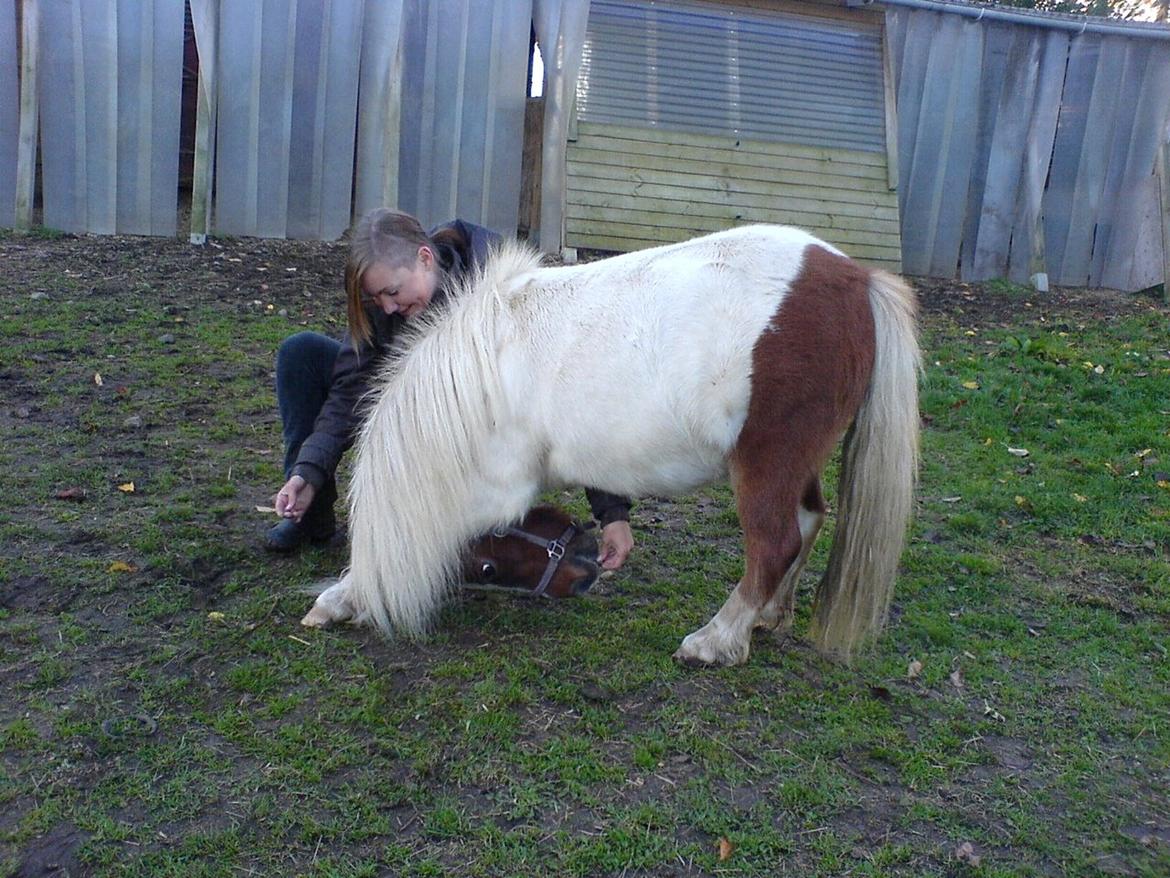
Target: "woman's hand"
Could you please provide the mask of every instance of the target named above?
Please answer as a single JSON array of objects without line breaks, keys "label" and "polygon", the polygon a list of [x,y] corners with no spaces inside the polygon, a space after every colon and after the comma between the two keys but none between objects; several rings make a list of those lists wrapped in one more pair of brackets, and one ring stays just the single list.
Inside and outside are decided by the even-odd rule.
[{"label": "woman's hand", "polygon": [[605,570],[615,570],[621,567],[625,562],[634,546],[634,538],[628,521],[614,521],[604,527],[601,532],[600,548],[597,560]]},{"label": "woman's hand", "polygon": [[273,504],[277,514],[284,518],[299,522],[311,504],[315,495],[315,488],[302,477],[293,475],[277,493],[273,499]]}]

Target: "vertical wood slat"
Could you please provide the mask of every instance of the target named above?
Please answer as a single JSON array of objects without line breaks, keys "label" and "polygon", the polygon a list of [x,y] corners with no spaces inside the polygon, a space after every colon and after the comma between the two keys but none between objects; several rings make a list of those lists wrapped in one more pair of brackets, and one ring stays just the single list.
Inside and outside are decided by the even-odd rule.
[{"label": "vertical wood slat", "polygon": [[[1166,96],[1170,94],[1170,55],[1159,47],[1134,45],[1129,48],[1136,59],[1134,80],[1125,93],[1137,95],[1130,116],[1130,131],[1117,125],[1119,140],[1110,163],[1110,180],[1104,203],[1108,221],[1108,233],[1095,249],[1091,284],[1126,289],[1140,289],[1159,283],[1160,271],[1155,259],[1142,253],[1137,242],[1158,239],[1157,201],[1155,183],[1151,184],[1151,175],[1155,174],[1161,137],[1170,109],[1166,104]],[[1149,204],[1149,210],[1138,209],[1139,204]]]},{"label": "vertical wood slat", "polygon": [[13,224],[18,230],[31,227],[34,190],[39,108],[36,98],[39,75],[39,30],[40,0],[24,0],[22,8],[22,44],[20,94],[20,112],[17,145]]},{"label": "vertical wood slat", "polygon": [[958,54],[962,36],[958,17],[935,14],[934,38],[929,43],[919,83],[913,83],[903,74],[902,86],[907,91],[921,87],[918,113],[913,114],[913,121],[903,117],[903,132],[908,135],[902,142],[912,144],[908,172],[902,176],[902,238],[905,270],[911,274],[928,275],[934,262],[935,241],[942,204],[942,177],[946,170],[946,145],[954,119],[947,109],[951,104],[955,77],[949,75],[950,68]]},{"label": "vertical wood slat", "polygon": [[896,100],[897,90],[894,70],[893,53],[889,28],[884,26],[882,30],[883,56],[882,72],[883,80],[883,97],[885,117],[886,154],[887,162],[887,181],[891,190],[897,190],[899,185],[899,156],[897,139],[898,125],[897,104]]},{"label": "vertical wood slat", "polygon": [[1019,201],[1013,226],[1011,248],[1008,255],[1008,277],[1017,282],[1022,282],[1035,274],[1047,272],[1042,209],[1045,186],[1049,175],[1068,52],[1069,36],[1063,31],[1050,31],[1038,39],[1042,48],[1038,70],[1036,92],[1025,144]]},{"label": "vertical wood slat", "polygon": [[957,274],[967,198],[970,184],[976,139],[972,135],[977,126],[978,85],[982,77],[982,62],[984,29],[976,22],[964,18],[961,22],[959,52],[952,71],[944,153],[946,157],[936,209],[937,225],[936,237],[929,267],[930,275],[953,277]]},{"label": "vertical wood slat", "polygon": [[1163,299],[1170,304],[1170,127],[1168,127],[1161,142],[1158,161],[1156,166],[1159,185],[1161,216],[1161,231],[1163,274]]},{"label": "vertical wood slat", "polygon": [[1015,208],[1019,200],[1023,165],[1026,153],[1026,140],[1032,116],[1039,72],[1040,35],[1032,30],[1012,29],[1010,47],[1003,61],[1004,76],[1001,81],[1001,89],[994,97],[993,129],[987,143],[984,178],[974,210],[977,214],[977,223],[972,230],[969,259],[964,260],[964,275],[972,281],[1006,276]]},{"label": "vertical wood slat", "polygon": [[328,50],[325,57],[329,73],[321,85],[323,89],[324,111],[321,118],[323,136],[321,143],[320,162],[321,186],[319,194],[320,224],[311,236],[327,240],[335,239],[347,231],[353,216],[353,195],[357,117],[356,110],[360,85],[360,67],[354,58],[354,47],[361,46],[365,1],[358,0],[349,4],[334,4],[333,22],[329,35]]},{"label": "vertical wood slat", "polygon": [[969,132],[972,157],[962,213],[958,223],[960,237],[958,267],[962,280],[972,280],[974,253],[982,212],[983,197],[988,179],[988,168],[991,152],[990,146],[996,130],[1008,58],[1013,42],[1013,29],[993,22],[982,31],[984,36],[980,79],[976,90],[974,123]]},{"label": "vertical wood slat", "polygon": [[1080,286],[1087,283],[1095,220],[1104,169],[1105,134],[1112,126],[1120,75],[1120,64],[1115,53],[1104,52],[1106,41],[1077,36],[1072,39],[1067,76],[1056,137],[1050,183],[1045,198],[1045,234],[1050,276],[1054,283]]},{"label": "vertical wood slat", "polygon": [[217,100],[218,90],[219,0],[190,0],[194,33],[199,59],[196,119],[191,197],[191,213],[189,239],[192,244],[203,244],[211,231],[212,219],[212,187],[216,139]]},{"label": "vertical wood slat", "polygon": [[[1095,218],[1094,241],[1089,263],[1089,285],[1098,286],[1103,272],[1106,252],[1118,250],[1115,243],[1119,232],[1134,219],[1133,163],[1135,159],[1136,116],[1141,95],[1139,90],[1144,79],[1149,55],[1148,48],[1129,42],[1119,47],[1122,58],[1118,95],[1132,95],[1134,99],[1119,101],[1105,151],[1105,164],[1099,205]],[[1126,248],[1129,252],[1121,257],[1122,265],[1116,266],[1120,273],[1129,275],[1132,267],[1133,242],[1129,241]],[[1129,203],[1122,205],[1117,203],[1124,187],[1129,189]]]}]

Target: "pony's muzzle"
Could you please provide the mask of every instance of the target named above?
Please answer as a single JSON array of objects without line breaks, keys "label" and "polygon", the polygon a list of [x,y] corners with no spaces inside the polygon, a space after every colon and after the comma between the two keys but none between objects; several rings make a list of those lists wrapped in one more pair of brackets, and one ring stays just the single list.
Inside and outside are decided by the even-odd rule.
[{"label": "pony's muzzle", "polygon": [[577,555],[575,559],[575,565],[584,570],[584,575],[577,579],[572,586],[572,594],[581,595],[588,591],[597,579],[601,569],[593,558],[583,555]]},{"label": "pony's muzzle", "polygon": [[581,575],[572,583],[572,595],[582,595],[589,590],[596,580],[600,572],[600,567],[596,560],[599,549],[597,539],[591,531],[585,530],[578,534],[569,546],[573,567],[581,571]]}]

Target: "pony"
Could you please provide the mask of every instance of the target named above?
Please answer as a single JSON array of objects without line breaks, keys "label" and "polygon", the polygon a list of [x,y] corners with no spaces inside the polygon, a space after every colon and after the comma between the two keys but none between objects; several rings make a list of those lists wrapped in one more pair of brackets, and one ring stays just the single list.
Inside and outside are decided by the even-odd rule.
[{"label": "pony", "polygon": [[837,520],[826,568],[816,589],[810,633],[819,650],[845,661],[884,626],[913,502],[919,447],[918,380],[921,369],[914,293],[901,278],[860,265],[810,233],[790,227],[751,225],[585,264],[544,268],[534,250],[507,242],[453,295],[443,313],[426,315],[381,378],[379,394],[361,428],[349,492],[351,548],[348,570],[319,597],[310,625],[353,618],[386,632],[418,636],[429,630],[458,573],[461,550],[474,535],[522,517],[542,489],[582,484],[629,496],[682,494],[730,476],[744,538],[744,575],[709,622],[686,636],[673,657],[690,665],[731,665],[747,661],[754,628],[785,629],[792,624],[796,583],[827,514],[820,474],[842,440]]}]

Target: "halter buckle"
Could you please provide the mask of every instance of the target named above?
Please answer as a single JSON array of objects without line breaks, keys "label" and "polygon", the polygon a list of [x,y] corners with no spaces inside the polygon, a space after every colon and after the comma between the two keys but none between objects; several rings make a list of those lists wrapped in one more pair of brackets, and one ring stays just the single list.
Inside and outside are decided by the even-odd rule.
[{"label": "halter buckle", "polygon": [[566,545],[559,540],[551,540],[547,545],[547,552],[550,559],[558,562],[564,557],[566,550]]}]

